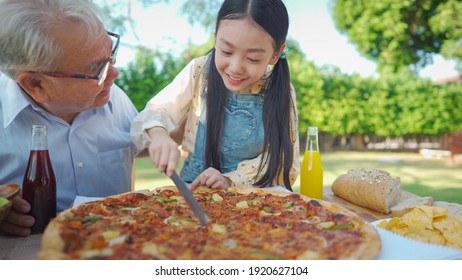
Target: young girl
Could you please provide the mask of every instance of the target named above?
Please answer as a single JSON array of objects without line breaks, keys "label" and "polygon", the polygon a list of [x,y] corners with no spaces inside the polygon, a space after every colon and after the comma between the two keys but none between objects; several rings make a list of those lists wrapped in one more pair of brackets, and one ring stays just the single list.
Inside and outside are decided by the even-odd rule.
[{"label": "young girl", "polygon": [[[144,111],[136,118],[132,127],[132,139],[140,149],[148,148],[151,159],[160,171],[170,176],[176,168],[179,158],[178,144],[187,154],[180,176],[189,184],[191,189],[201,186],[224,189],[234,185],[253,185],[259,187],[282,185],[289,190],[298,176],[299,166],[298,120],[295,101],[295,93],[290,81],[289,69],[286,59],[285,44],[288,28],[288,14],[282,0],[225,0],[220,9],[216,24],[214,49],[206,56],[194,59],[182,71],[173,82],[149,101]],[[172,131],[185,129],[180,144],[172,139]]]}]

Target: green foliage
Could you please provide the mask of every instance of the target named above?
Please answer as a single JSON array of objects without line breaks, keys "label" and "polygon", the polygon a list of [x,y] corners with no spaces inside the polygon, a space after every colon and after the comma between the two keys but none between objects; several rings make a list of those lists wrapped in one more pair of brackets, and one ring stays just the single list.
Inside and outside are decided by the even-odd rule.
[{"label": "green foliage", "polygon": [[119,69],[120,74],[118,79],[116,79],[116,84],[126,92],[138,110],[143,109],[148,101],[162,89],[169,84],[187,63],[184,59],[179,59],[167,53],[157,53],[149,49],[143,48],[138,48],[134,62],[129,63],[127,68]]},{"label": "green foliage", "polygon": [[360,53],[377,61],[380,67],[392,67],[396,70],[403,66],[413,65],[418,69],[432,63],[432,54],[440,53],[447,58],[454,58],[460,65],[462,61],[462,45],[460,41],[462,34],[462,3],[458,0],[386,0],[374,1],[352,0],[334,0],[333,16],[337,27],[340,31],[347,34],[351,42],[356,45]]},{"label": "green foliage", "polygon": [[297,60],[291,68],[295,70],[303,68],[301,72],[292,75],[292,81],[297,91],[297,102],[299,113],[300,135],[305,135],[307,125],[317,125],[320,130],[335,136],[346,135],[404,136],[423,135],[429,135],[436,136],[462,129],[462,86],[457,84],[447,85],[436,85],[430,81],[417,77],[408,70],[403,69],[397,73],[390,73],[379,78],[363,78],[357,75],[350,75],[342,74],[337,68],[321,68],[317,72],[316,68],[311,68],[305,62]]},{"label": "green foliage", "polygon": [[438,34],[446,34],[446,40],[444,40],[441,46],[441,54],[446,58],[455,58],[458,62],[458,70],[462,73],[462,45],[460,41],[462,37],[462,1],[449,1],[438,6],[435,16],[430,19],[430,24],[434,32]]},{"label": "green foliage", "polygon": [[291,81],[296,91],[296,95],[300,124],[299,126],[301,135],[305,135],[309,125],[313,123],[320,123],[320,119],[322,116],[317,114],[318,111],[314,109],[319,106],[317,95],[322,91],[322,77],[313,63],[306,60],[297,43],[293,41],[288,41],[287,45],[289,49],[289,53],[287,58],[291,74]]},{"label": "green foliage", "polygon": [[214,33],[214,30],[216,22],[216,18],[220,7],[224,0],[187,0],[181,8],[181,12],[187,16],[190,23],[193,24],[197,23],[211,33]]},{"label": "green foliage", "polygon": [[396,71],[383,72],[380,78],[375,77],[365,78],[355,74],[351,75],[344,74],[337,67],[326,67],[318,68],[312,63],[306,60],[295,42],[289,42],[290,52],[288,59],[290,67],[292,83],[296,89],[300,136],[306,135],[306,128],[311,125],[318,126],[320,130],[334,136],[349,135],[402,136],[429,135],[436,136],[462,129],[462,86],[458,84],[442,85],[437,85],[428,80],[420,78],[407,68],[401,68]]},{"label": "green foliage", "polygon": [[138,38],[138,36],[135,31],[136,27],[136,22],[131,12],[133,7],[137,3],[141,4],[145,8],[151,6],[155,4],[164,2],[169,4],[169,0],[134,0],[136,1],[128,0],[91,0],[99,6],[103,14],[105,22],[108,28],[112,31],[123,35],[129,27],[135,37]]}]

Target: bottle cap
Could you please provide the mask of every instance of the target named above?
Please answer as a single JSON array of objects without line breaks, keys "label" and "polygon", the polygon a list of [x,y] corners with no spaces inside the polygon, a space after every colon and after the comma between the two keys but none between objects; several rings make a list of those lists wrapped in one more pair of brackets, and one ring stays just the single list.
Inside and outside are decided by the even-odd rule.
[{"label": "bottle cap", "polygon": [[318,131],[318,128],[316,127],[310,126],[312,127],[308,127],[308,135],[317,135]]},{"label": "bottle cap", "polygon": [[46,125],[39,124],[36,124],[32,125],[32,132],[35,133],[42,133],[46,135],[47,133],[47,129]]}]

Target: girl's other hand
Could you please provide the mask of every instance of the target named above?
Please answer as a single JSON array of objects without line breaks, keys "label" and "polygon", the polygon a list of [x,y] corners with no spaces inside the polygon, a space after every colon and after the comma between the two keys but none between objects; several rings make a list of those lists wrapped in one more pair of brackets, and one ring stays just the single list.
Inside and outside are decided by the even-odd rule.
[{"label": "girl's other hand", "polygon": [[198,176],[196,178],[189,186],[190,190],[193,190],[200,186],[206,186],[210,188],[217,189],[226,189],[230,187],[231,186],[231,182],[228,178],[224,176],[217,170],[211,167],[210,167],[204,171]]},{"label": "girl's other hand", "polygon": [[148,149],[151,160],[156,166],[160,172],[164,173],[165,172],[169,177],[172,176],[177,166],[180,154],[177,143],[170,137],[166,129],[159,127],[156,127],[149,129],[148,134],[151,140],[151,142]]}]

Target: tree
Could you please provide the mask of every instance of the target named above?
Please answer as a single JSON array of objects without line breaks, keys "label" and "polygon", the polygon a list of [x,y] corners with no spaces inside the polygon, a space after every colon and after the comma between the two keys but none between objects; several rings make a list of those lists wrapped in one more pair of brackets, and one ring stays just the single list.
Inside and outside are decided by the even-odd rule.
[{"label": "tree", "polygon": [[374,1],[354,0],[333,0],[333,14],[336,26],[340,31],[347,34],[351,42],[356,45],[360,53],[365,56],[376,60],[379,65],[379,70],[390,67],[396,70],[404,66],[412,66],[417,70],[432,63],[432,56],[438,52],[446,58],[455,60],[460,68],[462,64],[462,45],[460,41],[462,37],[462,2],[458,0],[385,0]]},{"label": "tree", "polygon": [[183,14],[187,16],[190,23],[193,24],[197,23],[204,27],[206,31],[214,32],[215,23],[218,12],[220,7],[224,0],[187,0],[181,10]]},{"label": "tree", "polygon": [[132,12],[132,7],[134,2],[138,2],[145,8],[157,3],[166,2],[167,4],[170,0],[135,0],[137,1],[129,0],[91,0],[100,7],[103,12],[106,21],[109,27],[115,32],[122,34],[126,32],[127,25],[135,37],[139,40],[139,37],[136,32],[136,21],[133,17]]},{"label": "tree", "polygon": [[120,74],[118,78],[115,82],[120,87],[127,93],[138,110],[141,110],[145,107],[146,103],[162,89],[169,84],[184,66],[186,65],[187,61],[183,59],[179,59],[168,53],[158,53],[149,49],[140,47],[137,51],[135,61],[131,62],[125,69],[119,69]]},{"label": "tree", "polygon": [[[121,34],[126,32],[128,27],[137,40],[139,37],[136,31],[136,19],[133,18],[132,12],[132,8],[135,3],[140,3],[145,8],[162,2],[169,3],[170,0],[115,0],[111,1],[105,0],[93,0],[102,10],[108,25],[115,31]],[[223,0],[186,0],[182,6],[181,11],[188,19],[191,24],[198,24],[204,28],[204,29],[213,33],[215,25],[216,16]]]}]

